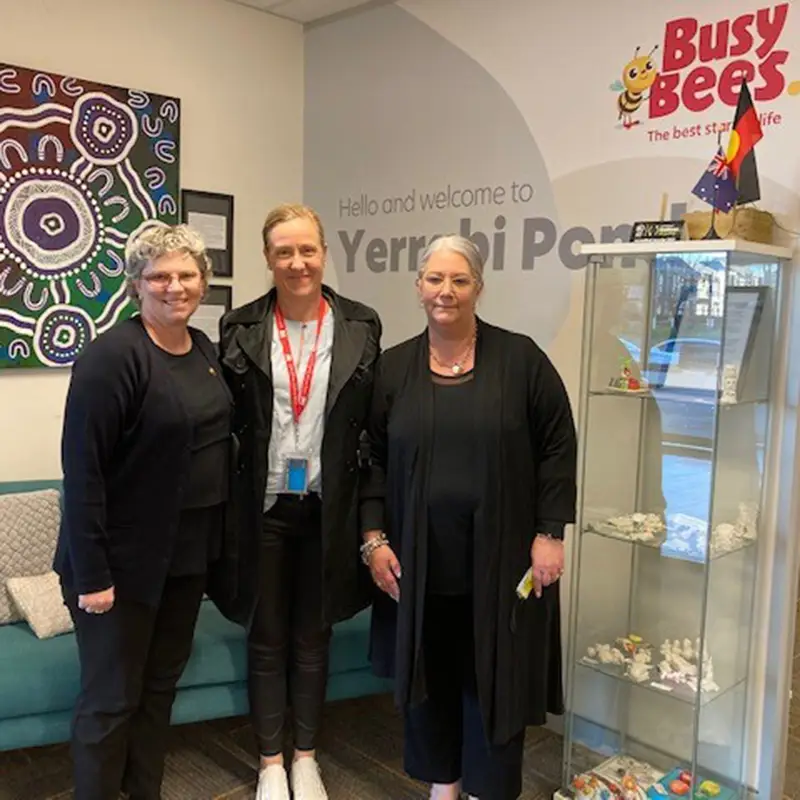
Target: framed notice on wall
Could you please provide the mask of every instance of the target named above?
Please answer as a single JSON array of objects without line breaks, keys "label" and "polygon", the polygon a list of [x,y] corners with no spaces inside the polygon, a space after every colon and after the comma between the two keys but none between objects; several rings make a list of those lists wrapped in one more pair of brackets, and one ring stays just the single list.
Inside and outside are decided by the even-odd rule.
[{"label": "framed notice on wall", "polygon": [[233,234],[234,198],[230,195],[185,189],[181,193],[181,219],[201,235],[212,263],[214,277],[233,277]]},{"label": "framed notice on wall", "polygon": [[217,343],[219,339],[219,328],[221,317],[232,308],[232,286],[213,285],[208,287],[206,294],[190,322],[192,326],[203,331],[213,343]]}]

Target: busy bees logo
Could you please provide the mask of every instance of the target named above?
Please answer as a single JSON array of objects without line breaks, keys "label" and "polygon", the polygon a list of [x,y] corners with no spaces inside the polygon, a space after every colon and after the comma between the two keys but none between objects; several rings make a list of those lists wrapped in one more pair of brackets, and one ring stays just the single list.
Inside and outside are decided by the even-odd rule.
[{"label": "busy bees logo", "polygon": [[790,51],[786,46],[784,35],[790,8],[789,1],[739,15],[709,22],[695,17],[676,18],[666,23],[662,43],[643,56],[638,47],[623,69],[621,78],[609,86],[617,94],[616,107],[618,126],[624,129],[634,128],[645,120],[663,119],[682,110],[701,114],[717,105],[733,107],[737,104],[739,87],[744,80],[751,86],[755,102],[761,105],[775,100],[783,94],[800,96],[800,80],[787,80],[787,73],[790,68]]}]

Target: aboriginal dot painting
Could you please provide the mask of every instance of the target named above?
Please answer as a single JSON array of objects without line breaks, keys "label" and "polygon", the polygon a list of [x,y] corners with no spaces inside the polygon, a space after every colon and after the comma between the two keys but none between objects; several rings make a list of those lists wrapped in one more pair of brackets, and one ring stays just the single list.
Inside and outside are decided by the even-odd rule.
[{"label": "aboriginal dot painting", "polygon": [[123,272],[125,244],[130,236],[158,220],[175,223],[178,215],[179,100],[13,66],[0,63],[0,367],[69,367],[93,338],[135,310],[126,297]]}]

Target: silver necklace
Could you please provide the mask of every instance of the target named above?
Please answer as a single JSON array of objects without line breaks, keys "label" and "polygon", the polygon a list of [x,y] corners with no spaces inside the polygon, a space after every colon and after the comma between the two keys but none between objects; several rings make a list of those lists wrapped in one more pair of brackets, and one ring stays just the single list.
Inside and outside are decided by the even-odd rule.
[{"label": "silver necklace", "polygon": [[450,369],[454,375],[458,375],[462,373],[464,368],[464,364],[470,356],[476,340],[476,335],[474,332],[465,351],[462,356],[451,364],[443,363],[438,357],[433,349],[429,347],[429,352],[436,364],[444,369]]}]

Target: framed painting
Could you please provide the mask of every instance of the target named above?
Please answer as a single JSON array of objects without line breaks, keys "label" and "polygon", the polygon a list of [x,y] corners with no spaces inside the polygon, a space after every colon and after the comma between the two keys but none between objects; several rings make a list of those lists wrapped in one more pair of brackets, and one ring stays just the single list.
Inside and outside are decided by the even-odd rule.
[{"label": "framed painting", "polygon": [[180,103],[178,99],[0,63],[0,369],[19,367],[69,367],[93,338],[136,310],[126,297],[123,255],[128,238],[153,224],[178,222]]}]

